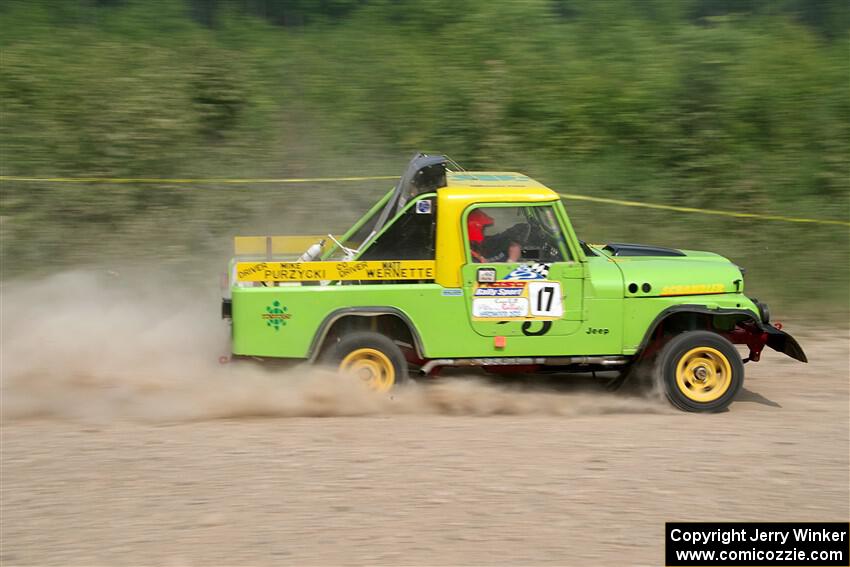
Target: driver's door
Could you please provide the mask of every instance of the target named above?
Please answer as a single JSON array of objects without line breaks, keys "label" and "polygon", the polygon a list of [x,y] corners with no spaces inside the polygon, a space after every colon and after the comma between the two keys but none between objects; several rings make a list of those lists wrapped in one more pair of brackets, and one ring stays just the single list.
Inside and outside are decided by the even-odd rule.
[{"label": "driver's door", "polygon": [[[532,204],[519,206],[515,204],[489,205],[479,208],[494,222],[486,229],[484,241],[477,247],[480,253],[474,256],[485,258],[480,263],[471,253],[469,235],[466,235],[467,262],[461,270],[471,325],[475,332],[484,336],[553,336],[574,334],[581,327],[584,265],[573,258],[567,245],[553,204]],[[517,245],[521,250],[517,259]]]}]

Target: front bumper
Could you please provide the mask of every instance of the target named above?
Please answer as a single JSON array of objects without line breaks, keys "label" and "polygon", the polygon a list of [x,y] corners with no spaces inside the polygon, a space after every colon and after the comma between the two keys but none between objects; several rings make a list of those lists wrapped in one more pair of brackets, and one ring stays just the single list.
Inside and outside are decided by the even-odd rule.
[{"label": "front bumper", "polygon": [[766,334],[766,340],[765,344],[769,347],[788,356],[804,363],[808,362],[807,358],[803,350],[797,341],[792,336],[768,323],[760,323],[759,326],[762,332]]}]

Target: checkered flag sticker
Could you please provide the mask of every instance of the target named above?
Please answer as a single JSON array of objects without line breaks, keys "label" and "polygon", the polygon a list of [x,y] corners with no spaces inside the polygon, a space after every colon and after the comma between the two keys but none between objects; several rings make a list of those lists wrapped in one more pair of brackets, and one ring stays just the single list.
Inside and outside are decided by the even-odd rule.
[{"label": "checkered flag sticker", "polygon": [[547,279],[551,263],[536,263],[532,265],[521,264],[504,278],[506,280],[543,280]]}]

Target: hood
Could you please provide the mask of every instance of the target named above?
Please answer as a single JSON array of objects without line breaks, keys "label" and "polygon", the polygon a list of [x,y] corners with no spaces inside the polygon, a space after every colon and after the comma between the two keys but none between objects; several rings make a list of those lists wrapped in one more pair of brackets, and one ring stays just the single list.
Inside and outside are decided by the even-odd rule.
[{"label": "hood", "polygon": [[623,274],[624,282],[624,297],[647,297],[696,295],[744,292],[743,278],[740,268],[726,258],[710,252],[664,248],[635,244],[609,244],[603,247],[594,247],[597,252],[615,262]]}]

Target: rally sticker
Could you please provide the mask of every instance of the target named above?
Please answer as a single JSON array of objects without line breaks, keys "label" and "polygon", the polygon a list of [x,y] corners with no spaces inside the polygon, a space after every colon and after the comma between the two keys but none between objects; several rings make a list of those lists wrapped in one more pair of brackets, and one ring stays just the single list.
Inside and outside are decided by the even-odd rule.
[{"label": "rally sticker", "polygon": [[551,264],[547,263],[536,263],[532,265],[521,264],[507,275],[503,280],[545,280],[548,276],[548,274]]},{"label": "rally sticker", "polygon": [[563,316],[563,306],[561,292],[560,282],[551,282],[547,281],[541,282],[536,281],[528,283],[528,295],[531,302],[531,315],[537,317],[557,317],[559,318]]},{"label": "rally sticker", "polygon": [[484,320],[488,319],[551,320],[563,317],[563,300],[560,281],[542,281],[502,280],[494,283],[482,283],[475,287],[474,291],[472,315],[474,319]]},{"label": "rally sticker", "polygon": [[433,280],[435,276],[435,262],[431,260],[402,260],[398,261],[348,261],[284,262],[271,261],[259,262],[240,262],[236,263],[237,282],[263,282],[316,281],[329,280],[333,281],[376,280]]},{"label": "rally sticker", "polygon": [[522,296],[524,292],[524,288],[502,288],[480,287],[475,290],[474,296],[479,297],[517,297]]},{"label": "rally sticker", "polygon": [[528,299],[523,297],[510,297],[488,298],[478,297],[473,300],[473,316],[477,318],[496,318],[500,319],[525,318],[528,314],[529,309],[528,304]]}]

